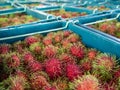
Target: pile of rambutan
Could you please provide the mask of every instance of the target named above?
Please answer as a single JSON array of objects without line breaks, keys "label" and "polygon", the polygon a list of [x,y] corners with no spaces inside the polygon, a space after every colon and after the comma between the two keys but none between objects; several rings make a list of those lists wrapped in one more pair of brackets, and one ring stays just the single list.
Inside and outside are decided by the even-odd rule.
[{"label": "pile of rambutan", "polygon": [[78,35],[74,33],[69,30],[63,30],[65,31],[51,32],[46,35],[47,36],[39,35],[29,36],[24,39],[26,40],[16,42],[12,44],[5,44],[5,43],[0,45],[0,90],[120,90],[120,66],[115,56],[105,53],[100,52],[93,48],[87,48],[83,43],[82,45],[82,41]]}]

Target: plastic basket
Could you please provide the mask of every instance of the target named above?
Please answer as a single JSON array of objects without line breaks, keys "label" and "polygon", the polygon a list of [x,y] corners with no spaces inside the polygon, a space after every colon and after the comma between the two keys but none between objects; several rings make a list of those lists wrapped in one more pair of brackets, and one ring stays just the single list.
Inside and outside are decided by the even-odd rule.
[{"label": "plastic basket", "polygon": [[[44,21],[45,22],[47,20],[52,19],[56,19],[54,17],[50,16],[46,15],[48,14],[44,14],[41,12],[36,10],[26,9],[24,11],[23,7],[21,10],[20,8],[18,12],[18,8],[17,10],[15,9],[8,12],[7,11],[1,12],[0,11],[0,16],[5,15],[19,13],[24,13],[28,15],[30,15],[36,18],[38,18],[38,20],[36,21],[24,24],[17,25],[13,26],[9,26],[1,28],[0,27],[0,31],[4,31],[2,30],[10,28],[12,27],[19,26],[29,25],[30,23],[30,25],[34,23],[43,22]],[[40,19],[40,20],[39,21],[39,19]]]},{"label": "plastic basket", "polygon": [[102,35],[86,28],[84,26],[78,25],[74,23],[71,23],[74,21],[69,21],[69,23],[67,22],[61,21],[57,21],[59,22],[54,22],[40,25],[40,24],[29,27],[17,28],[15,29],[14,27],[14,30],[15,32],[19,30],[19,31],[25,29],[27,31],[31,31],[29,30],[33,31],[27,34],[24,34],[12,36],[11,37],[9,33],[8,37],[1,37],[0,39],[0,43],[11,43],[15,42],[19,40],[23,40],[26,37],[31,35],[40,34],[45,34],[53,31],[64,30],[70,30],[76,33],[81,36],[82,41],[86,46],[90,47],[95,48],[103,52],[105,52],[117,55],[119,58],[120,56],[119,50],[120,48],[120,41],[114,40],[105,35]]},{"label": "plastic basket", "polygon": [[[35,9],[45,12],[43,13],[47,13],[47,11],[53,11],[63,9],[66,11],[71,12],[75,12],[80,13],[85,12],[87,14],[86,17],[88,14],[92,14],[94,12],[90,10],[84,8],[80,9],[73,7],[65,6],[61,7],[63,6],[53,6],[55,7],[52,6],[50,7],[41,8],[37,8]],[[49,15],[51,15],[50,13]]]}]

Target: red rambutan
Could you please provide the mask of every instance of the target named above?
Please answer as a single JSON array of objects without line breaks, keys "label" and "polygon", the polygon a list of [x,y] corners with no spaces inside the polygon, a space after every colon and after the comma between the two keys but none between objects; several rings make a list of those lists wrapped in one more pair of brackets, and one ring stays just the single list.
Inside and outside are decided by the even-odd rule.
[{"label": "red rambutan", "polygon": [[5,54],[9,52],[10,50],[10,45],[8,44],[1,44],[0,47],[0,54]]},{"label": "red rambutan", "polygon": [[34,59],[33,55],[29,52],[26,52],[23,56],[24,61],[26,64],[34,60]]},{"label": "red rambutan", "polygon": [[44,76],[36,74],[37,73],[33,73],[30,78],[31,86],[32,89],[35,90],[40,90],[46,87],[50,87],[50,84],[49,84]]},{"label": "red rambutan", "polygon": [[82,59],[84,56],[84,50],[81,46],[73,45],[70,47],[70,53],[74,56],[80,59]]},{"label": "red rambutan", "polygon": [[30,71],[32,72],[41,71],[42,69],[42,64],[35,60],[34,60],[30,62],[29,62],[27,66]]},{"label": "red rambutan", "polygon": [[71,81],[77,78],[77,77],[82,75],[82,72],[78,66],[74,64],[68,64],[66,67],[66,75],[70,81]]},{"label": "red rambutan", "polygon": [[50,46],[46,46],[43,51],[43,55],[47,57],[48,58],[55,57],[57,53],[57,47],[56,47],[52,45],[48,45]]},{"label": "red rambutan", "polygon": [[56,78],[62,75],[62,66],[60,62],[61,61],[55,58],[51,58],[51,59],[46,60],[45,66],[45,70],[50,77],[52,79]]},{"label": "red rambutan", "polygon": [[74,81],[75,90],[100,90],[99,83],[98,79],[95,77],[91,75],[85,75],[81,77],[80,77]]},{"label": "red rambutan", "polygon": [[25,43],[28,45],[30,45],[36,42],[39,42],[39,39],[37,37],[33,36],[29,36],[25,38]]}]

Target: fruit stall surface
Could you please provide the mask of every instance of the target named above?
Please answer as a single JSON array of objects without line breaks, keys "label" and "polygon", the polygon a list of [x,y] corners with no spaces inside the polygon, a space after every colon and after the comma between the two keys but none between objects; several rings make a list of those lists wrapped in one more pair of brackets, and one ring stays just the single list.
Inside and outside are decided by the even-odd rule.
[{"label": "fruit stall surface", "polygon": [[[5,2],[12,4],[9,6],[0,6],[0,86],[0,90],[120,90],[120,9],[115,2],[115,5],[112,0],[93,0],[91,3],[91,0],[77,0],[73,1],[65,0],[53,0],[39,1],[36,3],[30,0],[20,0],[16,1],[12,0],[6,0]],[[118,8],[109,8],[110,5],[113,5]],[[7,10],[1,11],[3,9],[9,9],[13,8],[13,10]],[[16,9],[15,9],[11,6],[21,7]],[[93,12],[97,8],[99,12]],[[120,3],[120,0],[114,0],[116,1]],[[103,2],[103,5],[99,4]],[[50,4],[47,6],[48,2]]]}]

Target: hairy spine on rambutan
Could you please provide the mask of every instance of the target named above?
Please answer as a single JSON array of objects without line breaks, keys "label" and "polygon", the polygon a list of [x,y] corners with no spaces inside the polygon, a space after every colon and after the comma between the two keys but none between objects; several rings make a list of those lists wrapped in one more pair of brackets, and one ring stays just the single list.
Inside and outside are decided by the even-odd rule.
[{"label": "hairy spine on rambutan", "polygon": [[52,42],[52,38],[47,37],[43,38],[43,40],[44,45],[48,46],[46,45],[52,45],[53,41]]},{"label": "hairy spine on rambutan", "polygon": [[10,50],[10,45],[8,44],[1,44],[0,47],[0,54],[7,54]]},{"label": "hairy spine on rambutan", "polygon": [[40,54],[42,50],[42,44],[38,42],[36,43],[34,43],[29,46],[30,51],[31,51],[36,54]]},{"label": "hairy spine on rambutan", "polygon": [[50,46],[46,46],[43,51],[43,55],[47,57],[48,58],[55,57],[57,53],[57,47],[56,47],[52,45],[48,45]]},{"label": "hairy spine on rambutan", "polygon": [[27,52],[23,54],[23,59],[25,64],[27,64],[32,61],[34,60],[34,56],[31,54],[33,53]]},{"label": "hairy spine on rambutan", "polygon": [[59,59],[55,58],[51,58],[47,60],[46,59],[45,66],[45,70],[51,79],[57,78],[58,77],[62,75],[62,64],[61,64]]},{"label": "hairy spine on rambutan", "polygon": [[91,75],[84,75],[84,76],[77,78],[79,79],[74,80],[73,85],[74,85],[74,89],[77,90],[100,90],[100,86],[99,81],[95,76]]},{"label": "hairy spine on rambutan", "polygon": [[43,76],[37,73],[32,73],[30,79],[31,84],[31,88],[35,90],[40,90],[45,88],[46,87],[50,87],[50,85],[47,81],[47,79]]},{"label": "hairy spine on rambutan", "polygon": [[39,42],[40,41],[39,38],[38,38],[34,36],[29,36],[24,39],[26,40],[24,40],[27,45],[30,45],[36,42]]},{"label": "hairy spine on rambutan", "polygon": [[41,71],[42,69],[42,64],[39,62],[35,60],[34,60],[30,62],[29,62],[27,66],[27,67],[30,71],[31,72]]},{"label": "hairy spine on rambutan", "polygon": [[74,56],[80,59],[82,59],[84,56],[84,51],[83,47],[75,45],[72,45],[70,48],[70,53]]},{"label": "hairy spine on rambutan", "polygon": [[88,53],[88,59],[90,60],[94,60],[97,54],[97,51],[93,49],[91,50],[89,50]]},{"label": "hairy spine on rambutan", "polygon": [[30,88],[29,87],[28,83],[26,79],[22,77],[18,77],[17,75],[13,77],[10,77],[10,90],[25,90],[26,88]]},{"label": "hairy spine on rambutan", "polygon": [[19,54],[18,54],[14,52],[15,53],[10,53],[2,57],[5,59],[3,61],[5,69],[5,70],[9,71],[13,71],[11,70],[18,68],[20,66],[21,60],[19,56]]},{"label": "hairy spine on rambutan", "polygon": [[63,36],[66,37],[70,36],[71,33],[73,33],[69,30],[64,30],[63,32]]},{"label": "hairy spine on rambutan", "polygon": [[71,81],[77,78],[77,77],[82,75],[83,71],[79,69],[81,68],[75,64],[68,64],[66,67],[66,74],[67,78]]}]

